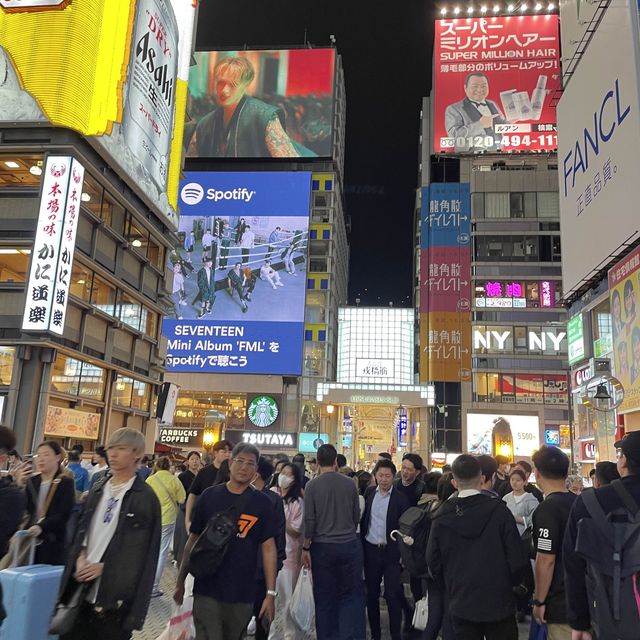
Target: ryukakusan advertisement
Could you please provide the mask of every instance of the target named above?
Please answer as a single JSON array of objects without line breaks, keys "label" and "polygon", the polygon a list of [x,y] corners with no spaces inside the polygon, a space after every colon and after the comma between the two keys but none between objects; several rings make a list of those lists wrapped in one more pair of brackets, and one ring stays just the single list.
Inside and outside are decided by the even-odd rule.
[{"label": "ryukakusan advertisement", "polygon": [[172,298],[173,310],[163,323],[163,333],[168,339],[167,370],[177,372],[241,373],[287,375],[301,375],[307,264],[307,249],[311,180],[311,172],[188,172],[180,187],[180,203],[179,242],[169,254],[169,265],[173,272]]},{"label": "ryukakusan advertisement", "polygon": [[434,152],[466,153],[555,150],[557,146],[557,133],[555,107],[552,98],[561,81],[558,17],[554,15],[535,15],[444,19],[436,21],[434,59]]}]

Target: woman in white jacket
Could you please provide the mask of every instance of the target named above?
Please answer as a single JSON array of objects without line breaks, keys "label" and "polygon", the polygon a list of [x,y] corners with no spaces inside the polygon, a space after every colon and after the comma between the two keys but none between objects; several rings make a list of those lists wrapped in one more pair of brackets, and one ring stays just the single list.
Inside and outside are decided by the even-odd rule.
[{"label": "woman in white jacket", "polygon": [[531,493],[527,493],[524,488],[527,480],[524,471],[517,468],[510,473],[510,482],[512,491],[505,495],[503,499],[515,518],[520,536],[532,525],[532,515],[539,504],[538,500]]}]

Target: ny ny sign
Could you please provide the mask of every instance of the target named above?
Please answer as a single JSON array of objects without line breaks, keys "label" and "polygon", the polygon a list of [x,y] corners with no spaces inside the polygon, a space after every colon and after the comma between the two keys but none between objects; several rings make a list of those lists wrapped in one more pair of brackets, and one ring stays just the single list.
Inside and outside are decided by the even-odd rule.
[{"label": "ny ny sign", "polygon": [[[474,349],[478,350],[482,348],[492,351],[496,350],[501,351],[506,348],[506,344],[512,334],[512,330],[499,331],[491,330],[483,332],[476,329],[474,332]],[[529,351],[536,351],[540,350],[545,351],[550,347],[557,352],[561,352],[561,345],[566,336],[566,332],[555,333],[551,331],[547,331],[537,332],[529,329],[528,336],[528,347]]]}]

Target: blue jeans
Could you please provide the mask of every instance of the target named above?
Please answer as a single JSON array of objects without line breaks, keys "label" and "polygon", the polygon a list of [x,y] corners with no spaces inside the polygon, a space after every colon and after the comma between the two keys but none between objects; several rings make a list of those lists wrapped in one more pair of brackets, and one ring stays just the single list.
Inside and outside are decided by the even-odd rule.
[{"label": "blue jeans", "polygon": [[315,602],[317,640],[366,640],[365,602],[363,576],[363,557],[362,546],[359,540],[355,539],[347,543],[313,543],[311,547],[313,586]]}]

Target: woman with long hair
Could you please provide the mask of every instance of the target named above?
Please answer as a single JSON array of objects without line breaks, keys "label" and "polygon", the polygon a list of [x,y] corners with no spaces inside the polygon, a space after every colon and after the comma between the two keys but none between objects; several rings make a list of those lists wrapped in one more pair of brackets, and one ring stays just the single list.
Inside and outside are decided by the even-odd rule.
[{"label": "woman with long hair", "polygon": [[67,551],[66,538],[66,529],[75,501],[75,485],[73,477],[69,477],[63,472],[62,463],[65,452],[57,441],[45,441],[39,445],[35,459],[35,472],[26,483],[27,509],[30,526],[27,530],[31,536],[37,539],[35,562],[39,564],[65,565]]},{"label": "woman with long hair", "polygon": [[287,461],[281,468],[278,477],[278,486],[271,489],[283,498],[286,522],[286,557],[283,566],[277,577],[276,590],[278,594],[276,604],[276,616],[271,626],[269,640],[294,640],[296,633],[296,627],[289,613],[289,604],[297,581],[301,566],[301,551],[302,545],[304,506],[302,480],[302,473],[298,466]]}]

